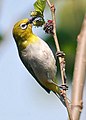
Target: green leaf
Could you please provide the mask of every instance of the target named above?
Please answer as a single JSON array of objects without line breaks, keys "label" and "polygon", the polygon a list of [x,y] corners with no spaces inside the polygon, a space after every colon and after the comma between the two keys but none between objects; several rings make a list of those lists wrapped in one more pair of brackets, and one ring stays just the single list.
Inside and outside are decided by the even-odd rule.
[{"label": "green leaf", "polygon": [[30,15],[32,16],[30,17],[36,18],[31,22],[33,22],[33,26],[41,27],[45,22],[43,14],[46,4],[46,0],[37,0],[34,4],[34,11],[32,11]]},{"label": "green leaf", "polygon": [[38,0],[34,3],[34,7],[35,11],[36,11],[41,14],[43,14],[46,4],[46,0]]}]

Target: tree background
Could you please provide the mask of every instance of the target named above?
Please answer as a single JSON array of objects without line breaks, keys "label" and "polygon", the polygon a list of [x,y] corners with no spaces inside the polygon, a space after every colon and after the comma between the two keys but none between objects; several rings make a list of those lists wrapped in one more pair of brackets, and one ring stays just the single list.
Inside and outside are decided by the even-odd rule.
[{"label": "tree background", "polygon": [[[65,120],[67,119],[67,113],[65,108],[64,107],[56,97],[52,93],[49,95],[41,88],[28,72],[23,65],[20,60],[18,56],[16,45],[12,36],[12,30],[13,26],[18,20],[29,17],[30,11],[34,10],[33,9],[33,4],[35,0],[30,1],[28,0],[25,1],[21,0],[14,0],[16,1],[8,0],[0,1],[0,2],[0,120],[20,120],[18,119],[25,120],[23,119],[28,120],[28,119],[33,120],[45,119],[45,120],[49,119],[50,120],[54,119],[55,120],[59,119],[60,120],[64,119]],[[68,81],[67,81],[69,85],[68,96],[71,97],[71,91],[72,81],[73,71],[75,56],[77,42],[76,40],[81,28],[82,23],[85,11],[86,11],[86,0],[56,0],[52,0],[52,2],[55,2],[57,23],[57,34],[58,36],[61,49],[63,51],[66,53],[66,72],[68,77]],[[34,26],[33,30],[35,34],[36,34],[46,41],[54,52],[55,54],[55,45],[53,40],[51,36],[44,33],[44,31],[40,28],[35,28]],[[82,112],[81,119],[81,120],[85,120],[86,116],[86,96],[84,92],[84,108]],[[45,14],[45,19],[51,19],[51,15],[49,11],[48,7],[46,7]],[[58,68],[58,75],[59,73],[59,66]],[[85,88],[86,90],[86,85]]]}]

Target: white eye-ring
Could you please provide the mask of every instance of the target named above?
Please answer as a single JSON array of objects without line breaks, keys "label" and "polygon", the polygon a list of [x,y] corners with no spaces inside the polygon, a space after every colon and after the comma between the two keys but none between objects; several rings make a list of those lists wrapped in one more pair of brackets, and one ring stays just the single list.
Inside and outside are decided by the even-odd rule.
[{"label": "white eye-ring", "polygon": [[23,30],[27,28],[27,24],[25,23],[21,23],[23,24],[20,24],[21,29],[23,29]]}]

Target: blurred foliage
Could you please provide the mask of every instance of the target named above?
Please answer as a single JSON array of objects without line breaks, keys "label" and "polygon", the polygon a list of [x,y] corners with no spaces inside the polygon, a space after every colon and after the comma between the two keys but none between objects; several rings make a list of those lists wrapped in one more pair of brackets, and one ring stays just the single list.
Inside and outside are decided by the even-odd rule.
[{"label": "blurred foliage", "polygon": [[[75,55],[77,44],[77,37],[81,29],[82,24],[86,9],[86,0],[65,0],[64,3],[61,1],[56,1],[55,5],[57,5],[57,12],[56,16],[57,20],[57,33],[61,49],[62,52],[63,50],[66,55],[65,57],[66,59],[66,71],[67,75],[71,77],[71,79],[73,74],[73,70],[75,59]],[[48,37],[50,38],[47,38],[47,42],[53,50],[55,52],[56,52],[55,45],[52,37]]]},{"label": "blurred foliage", "polygon": [[0,33],[0,43],[3,39],[3,37]]}]

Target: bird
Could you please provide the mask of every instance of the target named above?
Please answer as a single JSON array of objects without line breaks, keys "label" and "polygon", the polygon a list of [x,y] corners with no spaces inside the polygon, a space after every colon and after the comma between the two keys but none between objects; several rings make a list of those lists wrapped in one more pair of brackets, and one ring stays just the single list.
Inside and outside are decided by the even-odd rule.
[{"label": "bird", "polygon": [[12,31],[14,39],[16,43],[18,50],[19,56],[22,62],[26,68],[29,72],[41,86],[47,93],[50,93],[51,91],[56,94],[57,98],[58,96],[59,98],[64,105],[65,105],[65,103],[62,95],[61,94],[61,90],[57,83],[57,79],[56,77],[57,71],[56,60],[54,55],[48,44],[43,40],[39,37],[33,33],[32,28],[33,26],[30,22],[29,24],[29,20],[30,19],[26,18],[25,19],[18,21],[14,26]]}]

